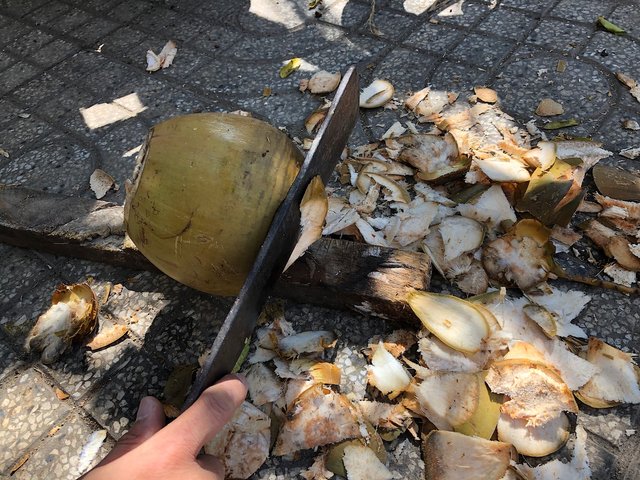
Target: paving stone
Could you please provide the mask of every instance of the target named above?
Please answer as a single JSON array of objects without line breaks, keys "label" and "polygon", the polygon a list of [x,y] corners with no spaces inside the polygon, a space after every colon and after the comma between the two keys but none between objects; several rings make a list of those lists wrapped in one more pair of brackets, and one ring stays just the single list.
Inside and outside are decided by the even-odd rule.
[{"label": "paving stone", "polygon": [[368,17],[370,12],[370,7],[355,2],[351,0],[337,0],[327,5],[322,11],[322,15],[319,20],[335,25],[341,26],[347,28],[354,28],[363,24]]},{"label": "paving stone", "polygon": [[438,54],[443,55],[450,51],[453,44],[458,42],[462,37],[464,33],[459,30],[440,24],[425,23],[405,40],[405,44],[412,46]]},{"label": "paving stone", "polygon": [[317,66],[313,72],[304,72],[305,76],[310,77],[312,73],[321,69],[333,72],[339,71],[344,73],[350,65],[356,64],[367,66],[373,59],[386,45],[382,42],[378,40],[362,36],[354,36],[344,37],[336,41],[329,47],[306,56],[305,59],[311,65]]},{"label": "paving stone", "polygon": [[374,76],[370,79],[379,78],[387,79],[393,84],[396,91],[396,96],[403,98],[407,92],[417,90],[425,86],[430,74],[434,71],[435,65],[435,59],[426,54],[419,53],[403,48],[396,48],[382,61],[376,69]]},{"label": "paving stone", "polygon": [[528,42],[554,50],[565,52],[570,54],[575,52],[589,40],[592,28],[551,19],[543,19],[535,30],[531,33],[527,39]]},{"label": "paving stone", "polygon": [[116,21],[125,22],[129,21],[138,16],[142,13],[151,10],[153,7],[150,1],[143,0],[130,0],[119,4],[111,9],[108,14],[108,17]]},{"label": "paving stone", "polygon": [[4,0],[2,3],[2,8],[8,11],[15,15],[22,16],[44,4],[48,0]]},{"label": "paving stone", "polygon": [[268,97],[262,97],[257,95],[253,98],[245,97],[238,97],[234,99],[240,108],[255,113],[261,119],[266,121],[272,125],[278,127],[287,127],[292,135],[303,135],[301,124],[307,116],[320,106],[321,102],[317,99],[310,95],[301,96],[299,91],[297,93],[272,95]]},{"label": "paving stone", "polygon": [[7,53],[3,51],[1,52],[0,53],[0,71],[1,71],[9,67],[18,61],[16,58]]},{"label": "paving stone", "polygon": [[303,2],[284,2],[277,0],[263,0],[259,2],[245,2],[245,5],[240,5],[234,14],[237,18],[241,27],[246,31],[257,33],[261,35],[268,34],[278,34],[302,26],[305,22],[307,18],[312,18],[314,14],[308,8]]},{"label": "paving stone", "polygon": [[53,65],[73,54],[79,52],[79,47],[72,43],[59,39],[55,40],[39,50],[30,57],[32,61],[44,67],[48,67]]},{"label": "paving stone", "polygon": [[87,10],[99,12],[106,12],[123,3],[124,0],[74,0],[70,2],[80,7]]},{"label": "paving stone", "polygon": [[[149,31],[156,35],[163,37],[170,38],[180,43],[188,40],[197,35],[199,31],[204,29],[208,26],[206,22],[196,17],[187,16],[166,8],[154,8],[152,14],[144,13],[132,21],[141,29]],[[161,48],[161,45],[156,48]]]},{"label": "paving stone", "polygon": [[17,99],[31,107],[47,102],[62,95],[67,88],[67,81],[64,79],[46,72],[36,78],[26,83],[14,91],[13,94]]},{"label": "paving stone", "polygon": [[628,438],[627,431],[637,428],[637,423],[632,423],[632,416],[637,416],[640,411],[638,405],[625,405],[609,409],[595,409],[581,403],[580,405],[579,422],[590,432],[605,440],[616,447],[620,447]]},{"label": "paving stone", "polygon": [[[86,77],[98,71],[107,72],[106,67],[110,66],[110,61],[99,53],[92,51],[83,50],[50,69],[48,72],[52,75],[71,82],[75,85],[83,84]],[[102,88],[95,93],[104,93],[104,88]]]},{"label": "paving stone", "polygon": [[521,12],[504,8],[496,7],[491,14],[487,17],[478,25],[477,29],[487,33],[508,37],[515,40],[520,40],[535,23],[536,19],[531,16]]},{"label": "paving stone", "polygon": [[[198,30],[196,34],[190,40],[188,44],[208,56],[216,56],[221,54],[225,54],[228,47],[238,40],[240,36],[238,32],[232,31],[227,28],[211,24],[212,25],[206,25]],[[179,54],[182,55],[182,49]]]},{"label": "paving stone", "polygon": [[36,52],[45,45],[51,42],[54,37],[40,30],[35,29],[27,32],[22,36],[17,38],[10,44],[4,47],[15,55],[26,57]]},{"label": "paving stone", "polygon": [[12,347],[12,341],[0,332],[0,381],[12,373],[14,368],[18,368],[24,364],[18,357]]},{"label": "paving stone", "polygon": [[567,68],[563,74],[556,71],[558,58],[545,55],[516,61],[504,68],[502,77],[496,81],[494,87],[499,92],[503,92],[503,104],[508,111],[517,115],[520,121],[526,121],[533,116],[538,103],[544,98],[551,98],[563,105],[566,113],[553,119],[575,118],[584,122],[591,118],[599,118],[605,114],[609,104],[609,83],[606,77],[591,65],[572,59],[567,60]]},{"label": "paving stone", "polygon": [[[597,133],[597,137],[603,141],[605,147],[617,154],[621,150],[632,147],[640,146],[640,131],[634,131],[623,128],[621,123],[625,120],[634,120],[640,123],[640,113],[631,113],[627,111],[616,110],[602,125]],[[628,159],[616,155],[613,159],[605,159],[614,165],[618,165],[624,168],[631,169],[639,167],[638,162],[633,160]]]},{"label": "paving stone", "polygon": [[51,126],[43,120],[39,119],[31,115],[28,119],[17,117],[6,123],[3,128],[4,135],[2,141],[4,148],[15,156],[26,147],[30,143],[53,131]]},{"label": "paving stone", "polygon": [[640,63],[636,60],[640,54],[640,45],[636,42],[623,36],[618,36],[605,32],[598,32],[595,33],[585,50],[584,55],[605,66],[615,73],[621,71],[635,78],[640,78]]},{"label": "paving stone", "polygon": [[73,7],[63,15],[49,22],[48,26],[53,29],[60,32],[66,33],[70,32],[86,22],[92,19],[92,15],[87,12],[74,7]]},{"label": "paving stone", "polygon": [[114,438],[118,439],[127,432],[134,420],[140,399],[147,395],[159,396],[170,372],[164,366],[142,355],[130,355],[130,362],[120,370],[92,397],[83,402],[83,406]]},{"label": "paving stone", "polygon": [[[129,26],[124,26],[109,34],[103,39],[104,43],[103,52],[108,55],[113,55],[119,60],[142,68],[146,68],[146,51],[150,49],[157,52],[163,47],[162,39],[133,28]],[[175,60],[179,60],[178,56]]]},{"label": "paving stone", "polygon": [[458,58],[486,69],[490,69],[495,66],[507,56],[513,45],[505,40],[501,40],[476,34],[468,34],[460,44],[448,56]]},{"label": "paving stone", "polygon": [[25,34],[30,27],[16,20],[12,19],[8,19],[8,22],[1,27],[0,32],[0,45],[4,46],[5,44],[9,44],[19,37]]},{"label": "paving stone", "polygon": [[[59,480],[76,480],[81,473],[79,469],[80,454],[90,435],[100,429],[89,419],[74,413],[72,413],[57,424],[47,436],[34,445],[35,450],[30,454],[28,461],[11,477],[17,480],[32,480],[46,478],[42,475],[53,476]],[[113,440],[108,436],[88,468],[93,468],[114,446]]]},{"label": "paving stone", "polygon": [[21,61],[6,69],[0,73],[0,94],[6,93],[33,77],[40,72],[40,69],[31,65]]},{"label": "paving stone", "polygon": [[386,38],[394,40],[400,40],[406,38],[407,33],[410,31],[412,24],[415,20],[412,16],[382,10],[377,12],[374,16],[373,23],[376,29],[372,32],[370,31],[370,27],[366,24],[361,27],[360,31],[364,33],[372,33],[382,38]]},{"label": "paving stone", "polygon": [[29,18],[38,25],[44,25],[65,13],[69,11],[71,7],[67,4],[54,0],[52,1],[48,1],[41,7],[30,13]]},{"label": "paving stone", "polygon": [[88,180],[94,169],[94,165],[90,152],[85,148],[70,141],[47,144],[28,150],[8,163],[0,169],[0,175],[6,183],[27,184],[31,188],[45,190],[56,193],[62,193],[70,195],[78,194],[86,190],[88,186]]},{"label": "paving stone", "polygon": [[595,23],[598,16],[603,15],[606,17],[611,10],[615,3],[607,0],[586,0],[579,2],[573,2],[570,0],[561,0],[550,12],[550,14],[556,16],[572,20],[580,21],[588,23]]},{"label": "paving stone", "polygon": [[102,98],[108,102],[112,101],[120,97],[119,92],[126,90],[131,90],[130,84],[135,82],[141,76],[132,71],[128,66],[102,57],[99,61],[93,62],[99,65],[95,70],[86,73],[82,79],[82,84],[86,86],[89,90],[98,94],[102,94]]},{"label": "paving stone", "polygon": [[241,38],[224,53],[246,61],[255,60],[264,61],[268,60],[282,62],[294,57],[299,57],[303,58],[311,53],[320,51],[329,47],[331,43],[345,35],[343,31],[330,25],[322,24],[315,24],[303,29],[268,37],[254,37],[246,36]]},{"label": "paving stone", "polygon": [[635,36],[636,38],[640,37],[640,9],[637,4],[630,4],[624,5],[617,6],[613,12],[606,18],[621,27],[629,34]]},{"label": "paving stone", "polygon": [[27,448],[53,425],[55,421],[70,411],[68,406],[58,400],[51,385],[35,370],[31,369],[17,375],[11,375],[0,384],[0,424],[2,431],[0,438],[0,472],[6,472]]},{"label": "paving stone", "polygon": [[540,12],[547,9],[557,2],[557,0],[502,0],[501,6],[507,6],[521,9],[528,12]]},{"label": "paving stone", "polygon": [[476,67],[468,66],[453,61],[445,60],[438,67],[428,83],[434,88],[457,92],[462,94],[471,90],[474,86],[485,85],[488,83],[488,75],[486,71]]},{"label": "paving stone", "polygon": [[[107,375],[111,375],[128,364],[140,348],[133,342],[125,337],[123,340],[102,349],[94,352],[83,346],[74,346],[58,361],[46,367],[47,371],[71,398],[78,400]],[[100,324],[112,325],[116,323],[101,319]]]},{"label": "paving stone", "polygon": [[485,4],[464,2],[462,8],[463,14],[461,15],[451,13],[458,11],[455,6],[445,9],[438,13],[435,17],[439,22],[464,26],[470,26],[476,23],[485,15],[489,13],[491,9]]},{"label": "paving stone", "polygon": [[76,39],[85,45],[92,45],[100,40],[109,33],[117,28],[119,24],[102,18],[92,18],[85,23],[71,31],[68,32],[68,35]]}]

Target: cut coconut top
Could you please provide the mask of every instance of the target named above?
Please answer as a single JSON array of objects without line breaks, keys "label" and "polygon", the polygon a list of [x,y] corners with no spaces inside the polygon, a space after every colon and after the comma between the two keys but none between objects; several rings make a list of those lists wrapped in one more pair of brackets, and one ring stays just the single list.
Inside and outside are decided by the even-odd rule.
[{"label": "cut coconut top", "polygon": [[498,440],[512,444],[520,454],[535,457],[542,457],[550,454],[560,449],[570,437],[570,425],[569,420],[566,414],[562,413],[545,423],[535,427],[527,426],[527,421],[523,419],[513,419],[509,415],[502,413],[497,424],[498,434]]}]

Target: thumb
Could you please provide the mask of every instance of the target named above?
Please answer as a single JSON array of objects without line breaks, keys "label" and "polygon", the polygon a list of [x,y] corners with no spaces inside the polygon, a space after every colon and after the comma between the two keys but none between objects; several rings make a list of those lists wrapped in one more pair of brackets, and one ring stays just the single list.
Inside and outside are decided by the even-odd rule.
[{"label": "thumb", "polygon": [[165,426],[165,416],[162,405],[155,397],[147,396],[141,400],[134,425],[117,443],[113,449],[100,464],[104,465],[111,462],[134,449],[150,438]]}]

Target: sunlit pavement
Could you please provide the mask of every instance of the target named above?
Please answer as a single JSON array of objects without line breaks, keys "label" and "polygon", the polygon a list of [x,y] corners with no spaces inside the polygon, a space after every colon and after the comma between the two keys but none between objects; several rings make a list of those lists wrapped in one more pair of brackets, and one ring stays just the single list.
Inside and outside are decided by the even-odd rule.
[{"label": "sunlit pavement", "polygon": [[[640,80],[640,5],[637,1],[569,0],[507,0],[491,2],[468,1],[439,12],[425,10],[431,0],[378,0],[373,11],[367,0],[325,0],[320,8],[309,9],[306,0],[162,0],[0,0],[0,146],[9,156],[0,155],[0,182],[93,199],[88,178],[97,167],[111,174],[121,189],[109,192],[103,200],[123,203],[125,180],[132,174],[138,148],[152,124],[185,112],[246,110],[303,139],[305,117],[323,102],[320,97],[298,91],[298,81],[321,69],[334,72],[357,63],[365,84],[376,77],[391,80],[399,96],[428,85],[470,96],[473,85],[489,85],[497,91],[504,109],[522,124],[530,120],[539,100],[548,96],[562,102],[569,117],[581,120],[568,134],[594,137],[614,152],[640,144],[640,133],[621,128],[622,119],[640,120],[640,105],[613,76],[618,70]],[[0,245],[0,473],[9,474],[19,460],[29,458],[14,474],[15,479],[76,478],[79,452],[91,432],[105,427],[109,435],[98,456],[103,457],[130,425],[141,396],[160,393],[173,366],[198,361],[231,302],[199,294],[159,274],[133,271]],[[78,347],[55,365],[43,366],[24,353],[23,340],[58,284],[83,281],[90,277],[99,291],[109,283],[125,285],[101,312],[106,318],[131,324],[127,340],[95,353]],[[637,434],[627,435],[640,424],[638,405],[598,411],[581,406],[581,421],[590,434],[588,443],[594,478],[638,478],[640,450]],[[581,287],[594,298],[578,322],[590,333],[624,350],[639,352],[640,339],[640,300],[617,293]],[[340,333],[339,355],[361,361],[357,351],[370,335],[391,329],[378,320],[293,304],[287,313],[299,328],[334,328]],[[352,146],[376,140],[403,112],[379,109],[362,113],[351,140]],[[402,437],[391,446],[390,468],[404,478],[422,477],[419,445]],[[158,52],[170,38],[179,45],[173,66],[153,73],[145,72],[147,49]],[[294,478],[300,467],[282,461],[266,463],[254,478]],[[626,36],[616,36],[595,27],[600,14],[628,30]],[[283,80],[277,70],[293,56],[303,60],[300,70]],[[638,163],[615,155],[602,162],[638,169]],[[558,72],[558,60],[566,61],[566,71]],[[56,395],[57,387],[71,396]]]}]

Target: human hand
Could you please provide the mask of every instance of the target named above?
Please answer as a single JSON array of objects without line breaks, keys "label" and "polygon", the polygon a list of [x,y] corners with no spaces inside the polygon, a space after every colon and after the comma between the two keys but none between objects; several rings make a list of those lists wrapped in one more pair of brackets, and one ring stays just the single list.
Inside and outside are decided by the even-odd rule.
[{"label": "human hand", "polygon": [[129,432],[120,439],[114,448],[96,467],[81,478],[85,480],[136,480],[140,479],[175,480],[220,480],[224,478],[224,468],[218,459],[210,455],[200,455],[203,445],[212,439],[232,417],[235,411],[245,399],[247,388],[243,377],[236,375],[228,375],[213,386],[204,391],[195,403],[170,424],[165,426],[165,417],[161,403],[153,397],[144,397],[140,404],[135,423]]}]

